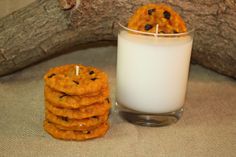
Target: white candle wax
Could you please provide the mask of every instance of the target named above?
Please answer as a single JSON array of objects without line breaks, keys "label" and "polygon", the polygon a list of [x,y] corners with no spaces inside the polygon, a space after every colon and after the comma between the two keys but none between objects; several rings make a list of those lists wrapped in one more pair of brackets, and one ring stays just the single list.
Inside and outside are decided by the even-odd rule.
[{"label": "white candle wax", "polygon": [[121,31],[118,35],[117,73],[117,90],[116,97],[118,104],[122,104],[126,107],[137,111],[149,113],[166,113],[180,109],[184,103],[186,90],[192,45],[192,37],[188,36],[176,37],[159,37],[140,35],[129,33],[126,31]]}]

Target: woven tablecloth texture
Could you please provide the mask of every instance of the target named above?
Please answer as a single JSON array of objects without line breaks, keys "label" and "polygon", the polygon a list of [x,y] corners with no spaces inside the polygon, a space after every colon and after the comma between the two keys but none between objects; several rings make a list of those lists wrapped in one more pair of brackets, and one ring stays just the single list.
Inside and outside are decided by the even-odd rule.
[{"label": "woven tablecloth texture", "polygon": [[196,65],[191,66],[184,114],[181,120],[176,124],[165,127],[154,128],[137,126],[129,123],[121,119],[117,113],[113,110],[110,119],[111,126],[109,132],[102,138],[82,142],[64,141],[55,139],[48,135],[43,129],[42,125],[44,117],[44,101],[43,90],[44,86],[43,77],[44,73],[51,67],[71,63],[80,63],[99,67],[108,73],[110,79],[111,95],[114,106],[115,98],[116,51],[116,47],[108,46],[109,47],[93,48],[78,51],[55,58],[41,63],[5,77],[0,78],[0,157],[39,156],[45,157],[49,156],[66,157],[86,156],[97,157],[97,156],[106,157],[116,156],[141,157],[145,156],[162,157],[230,157],[236,156],[236,81],[232,79],[222,76]]}]

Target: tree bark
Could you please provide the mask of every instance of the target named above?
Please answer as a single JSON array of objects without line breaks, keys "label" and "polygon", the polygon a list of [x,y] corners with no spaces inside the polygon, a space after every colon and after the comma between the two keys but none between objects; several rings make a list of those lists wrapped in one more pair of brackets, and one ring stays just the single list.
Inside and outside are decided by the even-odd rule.
[{"label": "tree bark", "polygon": [[[74,47],[83,44],[101,41],[112,41],[116,40],[117,28],[116,21],[121,21],[125,22],[132,14],[135,9],[141,5],[151,2],[162,2],[164,1],[144,0],[77,0],[77,5],[75,5],[69,0],[73,6],[71,7],[67,5],[64,11],[62,4],[55,0],[39,0],[1,19],[0,20],[0,76],[5,75],[45,59],[51,56],[61,53],[65,53],[68,48]],[[223,74],[236,78],[236,19],[236,2],[232,0],[211,0],[207,1],[201,0],[188,0],[184,1],[180,0],[166,0],[164,2],[170,5],[181,14],[187,23],[193,25],[196,29],[194,41],[194,46],[192,56],[192,60],[197,63]]]}]

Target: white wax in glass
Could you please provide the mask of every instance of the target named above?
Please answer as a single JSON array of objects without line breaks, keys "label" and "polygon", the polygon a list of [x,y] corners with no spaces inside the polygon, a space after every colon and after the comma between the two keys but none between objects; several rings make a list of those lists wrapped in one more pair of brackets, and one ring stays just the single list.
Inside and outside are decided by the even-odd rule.
[{"label": "white wax in glass", "polygon": [[126,32],[127,31],[121,31],[118,35],[117,73],[117,91],[116,96],[117,102],[128,108],[138,111],[149,113],[166,113],[180,109],[183,105],[185,100],[185,96],[188,77],[189,67],[192,45],[192,37],[188,36],[178,37],[159,37],[139,35]]}]

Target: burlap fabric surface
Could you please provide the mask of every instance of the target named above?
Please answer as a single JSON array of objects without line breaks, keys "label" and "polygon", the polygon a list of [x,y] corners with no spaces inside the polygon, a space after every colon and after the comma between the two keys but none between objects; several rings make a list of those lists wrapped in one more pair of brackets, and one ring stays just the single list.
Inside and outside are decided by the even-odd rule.
[{"label": "burlap fabric surface", "polygon": [[0,78],[0,157],[39,156],[54,156],[61,157],[90,156],[94,157],[99,156],[106,157],[117,156],[142,157],[140,156],[167,157],[201,157],[205,156],[210,157],[231,157],[236,156],[236,81],[207,70],[195,65],[191,67],[189,82],[184,115],[178,123],[172,126],[157,128],[142,127],[133,125],[123,120],[113,111],[110,118],[111,126],[109,131],[104,138],[80,142],[64,141],[55,139],[48,135],[43,129],[42,124],[44,117],[43,75],[49,67],[70,63],[80,63],[100,67],[108,73],[110,78],[110,84],[112,91],[112,100],[114,104],[116,57],[116,47],[106,47],[101,48],[82,50],[55,58],[31,67],[24,70],[8,76]]}]

